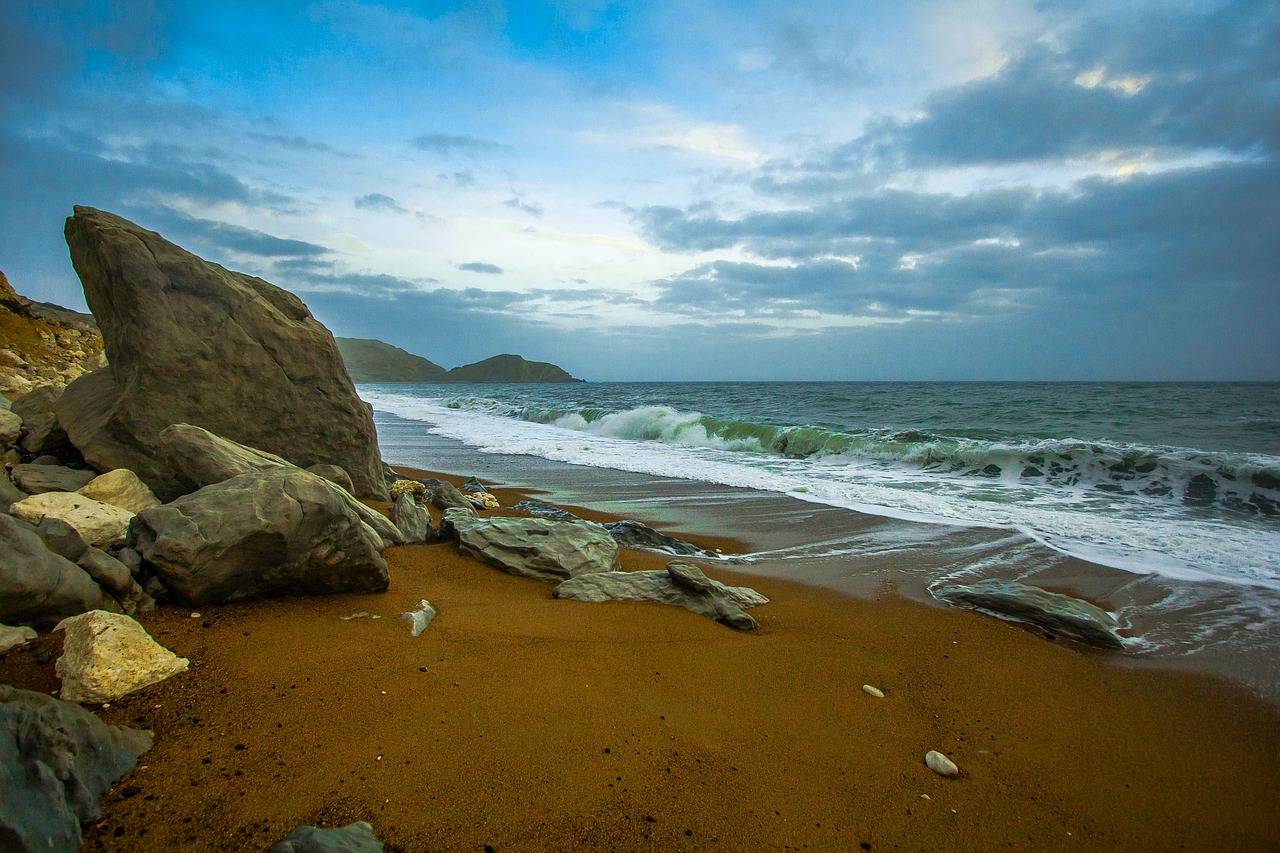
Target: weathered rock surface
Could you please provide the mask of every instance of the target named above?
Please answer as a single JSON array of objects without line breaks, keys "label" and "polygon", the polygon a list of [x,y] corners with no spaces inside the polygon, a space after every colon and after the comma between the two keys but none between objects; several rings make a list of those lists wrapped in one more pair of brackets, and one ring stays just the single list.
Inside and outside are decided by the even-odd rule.
[{"label": "weathered rock surface", "polygon": [[545,502],[534,500],[523,500],[514,505],[513,509],[526,512],[537,517],[558,521],[571,521],[579,519],[573,513]]},{"label": "weathered rock surface", "polygon": [[176,599],[191,605],[228,602],[279,594],[319,594],[354,591],[384,591],[388,585],[388,570],[379,552],[385,541],[352,507],[353,500],[340,487],[299,468],[291,467],[241,475],[206,487],[170,503],[137,514],[131,543]]},{"label": "weathered rock surface", "polygon": [[390,519],[400,532],[403,538],[404,544],[427,544],[435,541],[435,533],[430,513],[425,506],[418,506],[411,494],[405,493],[397,497],[389,512]]},{"label": "weathered rock surface", "polygon": [[73,562],[78,561],[89,547],[75,528],[62,519],[46,516],[35,525],[35,531],[50,551]]},{"label": "weathered rock surface", "polygon": [[478,518],[471,509],[452,508],[446,511],[441,530],[459,541],[459,552],[510,574],[557,582],[588,573],[612,571],[618,569],[618,547],[610,535],[598,525],[582,521],[560,522],[534,518]]},{"label": "weathered rock surface", "polygon": [[21,448],[30,453],[55,452],[69,446],[68,437],[55,415],[55,405],[63,390],[47,385],[36,388],[12,401],[12,412],[21,417],[25,432],[20,442]]},{"label": "weathered rock surface", "polygon": [[0,685],[0,841],[5,851],[34,851],[68,853],[77,849],[81,841],[81,825],[100,818],[99,798],[152,746],[152,738],[144,732],[107,725],[78,705],[35,692]]},{"label": "weathered rock surface", "polygon": [[133,577],[128,566],[102,550],[90,547],[75,561],[96,583],[116,600],[127,615],[132,615],[154,609],[155,603]]},{"label": "weathered rock surface", "polygon": [[988,578],[969,585],[944,584],[930,590],[935,598],[951,603],[969,606],[1005,618],[1032,623],[1055,633],[1073,638],[1082,642],[1109,648],[1120,648],[1124,644],[1116,632],[1119,626],[1111,615],[1097,606],[1070,596],[1050,592],[1015,581]]},{"label": "weathered rock surface", "polygon": [[[159,443],[174,465],[197,487],[212,485],[246,473],[263,472],[281,468],[302,470],[281,457],[255,449],[221,437],[201,428],[187,424],[174,424],[163,430],[159,437]],[[356,500],[349,489],[342,489],[342,499],[367,524],[376,530],[385,542],[381,547],[401,543],[400,532],[387,518]]]},{"label": "weathered rock surface", "polygon": [[37,534],[26,525],[8,515],[0,515],[0,602],[0,622],[7,624],[41,626],[50,625],[68,616],[94,609],[119,609],[115,601],[79,566],[49,551]]},{"label": "weathered rock surface", "polygon": [[7,408],[0,408],[0,447],[17,443],[23,431],[23,421],[21,417]]},{"label": "weathered rock surface", "polygon": [[100,502],[76,493],[60,492],[49,492],[33,495],[10,506],[10,515],[36,525],[46,516],[63,520],[74,527],[88,545],[105,549],[124,543],[133,514],[126,510]]},{"label": "weathered rock surface", "polygon": [[8,513],[12,504],[28,497],[28,494],[20,490],[9,478],[6,472],[0,467],[0,513]]},{"label": "weathered rock surface", "polygon": [[62,683],[60,695],[64,700],[88,703],[108,702],[138,691],[188,669],[188,660],[179,657],[153,640],[141,625],[127,615],[96,610],[62,620],[54,629],[65,631],[63,655],[56,661],[55,670]]},{"label": "weathered rock surface", "polygon": [[19,646],[24,645],[37,637],[37,632],[29,627],[21,626],[16,627],[0,624],[0,653]]},{"label": "weathered rock surface", "polygon": [[[4,275],[0,272],[0,394],[13,398],[44,385],[63,386],[82,375],[103,365],[102,341],[91,316],[85,315],[46,303],[38,303],[21,296],[12,289]],[[0,407],[7,408],[7,400],[0,399]]]},{"label": "weathered rock surface", "polygon": [[707,559],[722,559],[720,554],[700,548],[691,544],[659,532],[637,521],[631,520],[622,520],[603,524],[620,546],[631,549],[652,551],[671,555]]},{"label": "weathered rock surface", "polygon": [[417,607],[412,611],[401,613],[401,618],[409,624],[411,636],[415,637],[419,636],[436,616],[437,611],[426,599],[422,599]]},{"label": "weathered rock surface", "polygon": [[93,471],[78,470],[58,465],[27,463],[13,466],[12,475],[19,488],[31,495],[35,495],[50,492],[75,492],[93,480],[96,475]]},{"label": "weathered rock surface", "polygon": [[131,468],[165,501],[193,489],[156,449],[160,431],[174,423],[197,424],[240,443],[275,453],[302,467],[320,463],[338,464],[349,473],[359,496],[387,499],[371,408],[357,397],[333,338],[297,297],[265,281],[209,263],[123,218],[87,207],[77,207],[64,228],[72,260],[104,339],[109,366],[69,385],[56,410],[77,449],[98,469]]},{"label": "weathered rock surface", "polygon": [[375,837],[371,823],[358,821],[341,828],[333,829],[321,829],[310,826],[299,827],[272,848],[271,853],[381,853],[384,849],[384,844]]},{"label": "weathered rock surface", "polygon": [[607,572],[584,574],[559,584],[553,592],[554,598],[594,602],[621,600],[646,600],[679,606],[739,630],[753,630],[759,625],[744,609],[769,602],[766,597],[748,587],[729,587],[708,577],[697,567],[681,561],[671,561],[665,571]]},{"label": "weathered rock surface", "polygon": [[350,477],[344,469],[336,465],[324,463],[310,466],[306,469],[338,485],[350,493],[355,494],[354,486]]},{"label": "weathered rock surface", "polygon": [[419,481],[426,487],[430,504],[443,512],[453,508],[458,508],[475,514],[475,508],[469,500],[454,486],[448,482],[432,478]]},{"label": "weathered rock surface", "polygon": [[135,514],[141,510],[159,506],[160,502],[147,486],[129,469],[120,468],[98,476],[78,490],[80,494],[111,505],[125,509]]}]

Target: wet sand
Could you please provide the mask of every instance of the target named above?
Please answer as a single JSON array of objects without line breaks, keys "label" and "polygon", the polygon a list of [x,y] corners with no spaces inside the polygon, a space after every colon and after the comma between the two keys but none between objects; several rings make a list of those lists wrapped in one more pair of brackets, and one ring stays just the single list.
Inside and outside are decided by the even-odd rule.
[{"label": "wet sand", "polygon": [[[683,610],[647,603],[593,604],[552,600],[550,585],[501,574],[441,544],[388,549],[389,593],[265,601],[193,611],[164,608],[141,619],[156,639],[192,661],[190,671],[100,711],[105,720],[154,730],[157,745],[104,799],[102,820],[86,832],[85,850],[266,850],[299,824],[341,825],[364,818],[392,850],[690,850],[1275,849],[1280,845],[1280,787],[1273,764],[1280,751],[1280,710],[1230,683],[1201,675],[1117,668],[1087,649],[1050,642],[1013,624],[909,602],[886,590],[875,601],[703,564],[711,577],[763,591],[772,603],[752,610],[762,629],[743,635]],[[34,646],[0,655],[0,682],[53,691],[58,640],[46,635]],[[440,612],[417,639],[398,616],[426,597]],[[929,748],[946,752],[963,770],[958,780],[938,778],[922,762]],[[666,556],[623,551],[624,569],[660,568]],[[687,536],[705,547],[733,550],[735,543]],[[884,700],[860,692],[865,682],[883,689]],[[520,496],[498,490],[505,506]]]}]

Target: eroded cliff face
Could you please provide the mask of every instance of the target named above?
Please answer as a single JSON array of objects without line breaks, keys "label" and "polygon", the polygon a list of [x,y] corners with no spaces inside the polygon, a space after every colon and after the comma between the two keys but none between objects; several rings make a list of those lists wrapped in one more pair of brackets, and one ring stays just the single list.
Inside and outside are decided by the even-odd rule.
[{"label": "eroded cliff face", "polygon": [[41,385],[65,386],[79,377],[105,365],[103,339],[90,316],[34,302],[19,295],[0,271],[0,393],[11,400]]}]

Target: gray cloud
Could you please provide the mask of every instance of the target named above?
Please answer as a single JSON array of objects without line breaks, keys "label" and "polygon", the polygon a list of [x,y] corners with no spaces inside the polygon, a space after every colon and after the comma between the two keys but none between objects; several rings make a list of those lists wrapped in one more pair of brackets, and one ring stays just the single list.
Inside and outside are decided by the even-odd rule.
[{"label": "gray cloud", "polygon": [[512,150],[511,146],[489,140],[466,136],[433,133],[416,137],[413,141],[414,146],[425,151],[446,156],[457,154],[476,157],[495,155]]},{"label": "gray cloud", "polygon": [[383,210],[398,213],[407,213],[408,211],[404,208],[392,197],[379,193],[371,193],[354,199],[353,203],[356,208],[376,210]]},{"label": "gray cloud", "polygon": [[475,273],[498,275],[503,274],[503,269],[499,266],[492,264],[479,262],[460,263],[457,268],[463,271],[467,271]]},{"label": "gray cloud", "polygon": [[857,40],[848,32],[818,33],[809,25],[799,21],[789,21],[778,25],[774,33],[774,59],[771,68],[797,75],[820,88],[841,90],[873,82],[874,78],[865,61],[853,54],[849,47]]},{"label": "gray cloud", "polygon": [[166,238],[204,254],[214,254],[219,250],[268,258],[313,258],[331,252],[327,247],[305,241],[277,237],[264,232],[214,220],[194,217],[170,207],[157,206],[141,209],[138,224],[155,230],[164,229]]},{"label": "gray cloud", "polygon": [[437,175],[438,179],[445,182],[454,184],[459,187],[469,187],[475,185],[476,181],[474,174],[468,171],[459,171],[461,172],[441,173]]},{"label": "gray cloud", "polygon": [[527,202],[518,197],[514,197],[507,200],[503,203],[506,207],[518,210],[536,217],[541,217],[545,211],[542,205],[532,202]]}]

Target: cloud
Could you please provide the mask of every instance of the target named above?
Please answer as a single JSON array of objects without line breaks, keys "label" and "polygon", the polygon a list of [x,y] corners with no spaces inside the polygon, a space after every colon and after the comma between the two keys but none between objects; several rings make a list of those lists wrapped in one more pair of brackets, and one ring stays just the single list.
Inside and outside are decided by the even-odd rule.
[{"label": "cloud", "polygon": [[504,272],[502,267],[493,264],[478,262],[469,262],[460,264],[456,267],[460,270],[484,274],[500,275]]},{"label": "cloud", "polygon": [[517,196],[507,200],[503,203],[506,207],[518,210],[536,217],[541,217],[545,212],[543,206],[534,202],[526,202]]},{"label": "cloud", "polygon": [[372,193],[353,199],[354,206],[359,209],[380,210],[398,213],[407,213],[408,211],[404,208],[392,197],[379,193]]},{"label": "cloud", "polygon": [[459,171],[450,173],[438,173],[437,178],[442,181],[458,187],[467,187],[474,186],[476,182],[474,174],[469,171]]},{"label": "cloud", "polygon": [[832,90],[844,90],[875,81],[866,61],[855,56],[849,48],[857,40],[852,34],[839,29],[820,33],[808,24],[798,21],[787,21],[777,26],[774,33],[772,69],[797,75],[817,87]]},{"label": "cloud", "polygon": [[170,207],[157,206],[143,209],[139,224],[145,227],[163,228],[168,232],[165,236],[173,242],[208,253],[212,250],[222,250],[265,258],[312,258],[330,253],[327,247],[300,240],[277,237],[264,232],[214,220],[194,217]]},{"label": "cloud", "polygon": [[422,150],[444,156],[457,155],[481,157],[504,153],[513,150],[510,146],[490,140],[467,136],[433,133],[416,137],[413,141],[413,145]]}]

